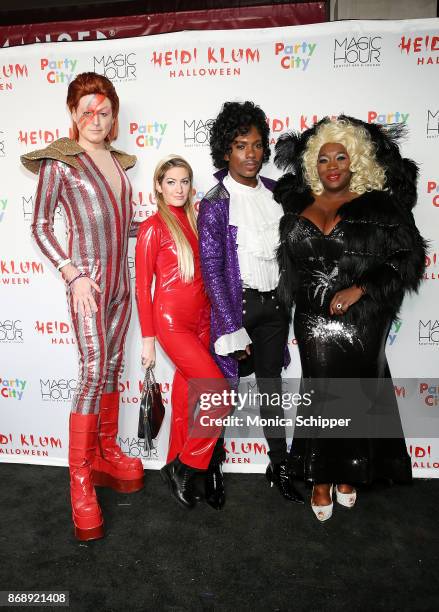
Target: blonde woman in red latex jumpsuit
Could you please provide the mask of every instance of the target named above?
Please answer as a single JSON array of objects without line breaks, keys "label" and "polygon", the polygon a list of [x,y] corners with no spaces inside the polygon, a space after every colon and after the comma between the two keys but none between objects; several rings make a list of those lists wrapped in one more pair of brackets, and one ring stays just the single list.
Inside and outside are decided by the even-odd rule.
[{"label": "blonde woman in red latex jumpsuit", "polygon": [[[163,479],[169,484],[172,493],[183,506],[190,507],[195,505],[197,498],[194,488],[194,477],[197,472],[207,470],[221,427],[215,426],[200,429],[195,421],[197,433],[192,429],[194,404],[201,392],[222,392],[226,387],[225,379],[209,353],[210,304],[205,292],[200,270],[195,212],[191,200],[193,174],[190,165],[182,158],[172,155],[159,162],[154,174],[154,191],[159,211],[142,224],[139,230],[136,251],[136,294],[143,341],[142,364],[146,367],[155,366],[155,338],[176,367],[172,390],[172,415],[167,464],[161,471]],[[227,408],[221,407],[209,412],[211,419],[226,415]],[[151,286],[155,275],[154,299],[151,296]]]}]

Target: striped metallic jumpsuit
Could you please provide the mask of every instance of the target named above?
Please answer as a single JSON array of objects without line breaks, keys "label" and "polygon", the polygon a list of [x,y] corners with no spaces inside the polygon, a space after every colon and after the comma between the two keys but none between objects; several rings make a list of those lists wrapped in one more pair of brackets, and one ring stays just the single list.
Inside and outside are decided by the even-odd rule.
[{"label": "striped metallic jumpsuit", "polygon": [[[73,265],[99,285],[101,293],[91,290],[99,310],[89,318],[74,313],[71,291],[67,291],[68,302],[80,357],[78,382],[71,411],[86,414],[98,414],[101,394],[118,391],[118,381],[123,368],[124,346],[131,313],[130,281],[127,255],[129,234],[132,219],[131,186],[117,155],[111,154],[120,176],[120,195],[114,192],[105,177],[87,153],[83,151],[74,156],[76,161],[75,166],[56,159],[43,158],[41,163],[32,226],[32,235],[41,250],[57,268],[69,258]],[[67,227],[67,254],[54,236],[53,225],[55,209],[59,204],[64,213]]]}]

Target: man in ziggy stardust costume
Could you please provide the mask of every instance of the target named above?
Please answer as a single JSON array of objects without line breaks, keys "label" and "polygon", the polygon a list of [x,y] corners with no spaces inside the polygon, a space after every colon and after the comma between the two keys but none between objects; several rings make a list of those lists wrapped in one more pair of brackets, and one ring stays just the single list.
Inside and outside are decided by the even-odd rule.
[{"label": "man in ziggy stardust costume", "polygon": [[[81,540],[103,538],[103,518],[93,485],[109,486],[118,491],[127,493],[140,490],[143,486],[143,467],[141,461],[125,456],[115,441],[118,428],[119,402],[118,382],[123,366],[124,347],[131,314],[130,282],[127,254],[132,217],[132,189],[125,170],[135,165],[136,158],[113,148],[109,143],[117,137],[119,101],[111,81],[94,73],[82,73],[68,87],[67,104],[72,115],[74,139],[61,138],[44,149],[23,155],[21,159],[25,167],[39,176],[32,227],[32,235],[39,248],[61,273],[67,285],[67,298],[80,358],[77,390],[73,400],[69,426],[69,459],[72,511],[76,537]],[[67,251],[58,243],[53,230],[54,214],[58,204],[65,215],[67,230]]]}]

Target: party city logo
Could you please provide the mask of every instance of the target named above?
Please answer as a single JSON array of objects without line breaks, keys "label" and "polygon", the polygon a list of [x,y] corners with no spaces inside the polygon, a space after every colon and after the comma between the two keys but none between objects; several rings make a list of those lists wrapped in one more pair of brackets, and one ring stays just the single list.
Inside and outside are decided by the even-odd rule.
[{"label": "party city logo", "polygon": [[47,81],[51,84],[69,84],[75,77],[75,70],[77,66],[78,60],[69,58],[57,59],[42,58],[40,61],[40,69],[44,74]]},{"label": "party city logo", "polygon": [[[428,180],[427,183],[427,193],[432,199],[431,201],[433,206],[438,207],[439,207],[439,188],[437,180]],[[1,199],[0,201],[0,215],[1,213]]]},{"label": "party city logo", "polygon": [[427,110],[427,123],[426,128],[427,138],[439,138],[439,110],[433,111]]},{"label": "party city logo", "polygon": [[279,61],[281,67],[286,70],[306,71],[308,69],[311,59],[316,49],[317,43],[304,41],[300,42],[291,42],[287,43],[283,42],[275,42],[274,51],[275,56]]},{"label": "party city logo", "polygon": [[426,405],[430,407],[435,407],[439,406],[439,385],[433,385],[430,383],[425,381],[419,383],[419,394],[423,400]]},{"label": "party city logo", "polygon": [[141,148],[150,148],[159,149],[162,143],[167,127],[168,123],[161,123],[157,121],[152,121],[143,123],[130,122],[129,127],[129,133],[134,139],[137,146]]},{"label": "party city logo", "polygon": [[0,394],[1,398],[5,399],[9,399],[22,400],[24,392],[27,382],[26,380],[0,377]]},{"label": "party city logo", "polygon": [[44,268],[42,262],[18,260],[0,260],[0,283],[3,285],[29,285],[31,277],[42,275],[44,272]]},{"label": "party city logo", "polygon": [[23,343],[23,336],[22,321],[20,320],[8,319],[0,320],[0,342],[5,343]]},{"label": "party city logo", "polygon": [[419,345],[428,345],[432,346],[439,347],[439,320],[431,320],[425,321],[419,320],[418,328],[419,340]]},{"label": "party city logo", "polygon": [[420,36],[406,37],[405,35],[401,36],[399,46],[401,54],[405,53],[407,56],[411,55],[416,58],[417,65],[428,65],[439,64],[439,36],[430,34]]},{"label": "party city logo", "polygon": [[41,399],[44,401],[71,401],[77,386],[77,381],[74,379],[40,379],[40,385]]},{"label": "party city logo", "polygon": [[439,254],[435,252],[434,253],[430,253],[426,255],[425,266],[426,266],[424,274],[424,280],[439,280]]},{"label": "party city logo", "polygon": [[409,114],[403,112],[397,111],[385,113],[380,113],[382,112],[371,110],[373,111],[368,111],[367,120],[368,123],[375,123],[383,125],[391,124],[396,123],[401,123],[405,124],[408,122]]},{"label": "party city logo", "polygon": [[5,198],[0,198],[0,223],[1,223],[4,217],[6,209],[8,204],[8,200]]},{"label": "party city logo", "polygon": [[382,37],[378,36],[361,36],[357,38],[354,37],[334,40],[334,67],[376,67],[380,66],[381,58],[381,45]]},{"label": "party city logo", "polygon": [[128,81],[132,81],[136,80],[136,71],[137,67],[136,62],[136,54],[133,52],[129,53],[120,53],[113,55],[93,57],[93,71],[102,75],[114,82]]},{"label": "party city logo", "polygon": [[16,82],[25,78],[28,78],[29,74],[27,65],[23,64],[0,64],[0,91],[5,91],[13,89]]},{"label": "party city logo", "polygon": [[388,346],[392,346],[398,338],[398,334],[400,330],[402,325],[402,321],[398,320],[400,321],[395,321],[393,322],[387,338],[387,344]]},{"label": "party city logo", "polygon": [[209,46],[200,50],[196,48],[186,49],[169,49],[165,51],[152,51],[149,61],[156,68],[167,69],[169,78],[200,77],[222,77],[241,76],[241,66],[258,64],[260,60],[260,52],[258,48],[245,48],[213,47]]},{"label": "party city logo", "polygon": [[213,124],[214,119],[191,119],[187,120],[185,119],[183,123],[183,127],[184,147],[200,147],[209,145],[210,132]]}]

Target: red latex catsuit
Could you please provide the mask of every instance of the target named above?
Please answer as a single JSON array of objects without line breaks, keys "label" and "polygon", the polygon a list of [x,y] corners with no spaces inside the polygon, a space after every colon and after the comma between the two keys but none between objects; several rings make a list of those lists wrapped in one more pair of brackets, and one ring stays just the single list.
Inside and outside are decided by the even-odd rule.
[{"label": "red latex catsuit", "polygon": [[[136,248],[136,294],[142,337],[156,337],[176,368],[171,397],[172,409],[171,424],[167,462],[174,460],[178,455],[181,462],[191,467],[203,470],[207,469],[217,439],[221,432],[221,427],[197,428],[197,434],[204,430],[209,437],[197,437],[190,428],[192,413],[197,398],[191,391],[196,388],[196,393],[210,391],[221,392],[228,388],[223,376],[209,352],[210,304],[204,289],[200,268],[197,237],[190,226],[184,208],[169,206],[170,210],[177,218],[194,253],[194,280],[186,284],[179,276],[177,253],[174,241],[167,227],[158,213],[154,215],[142,224],[139,230]],[[209,413],[210,417],[218,418],[227,414],[227,409],[223,407]],[[151,287],[154,274],[155,278],[154,298],[151,297]],[[196,379],[204,379],[197,384]]]}]

